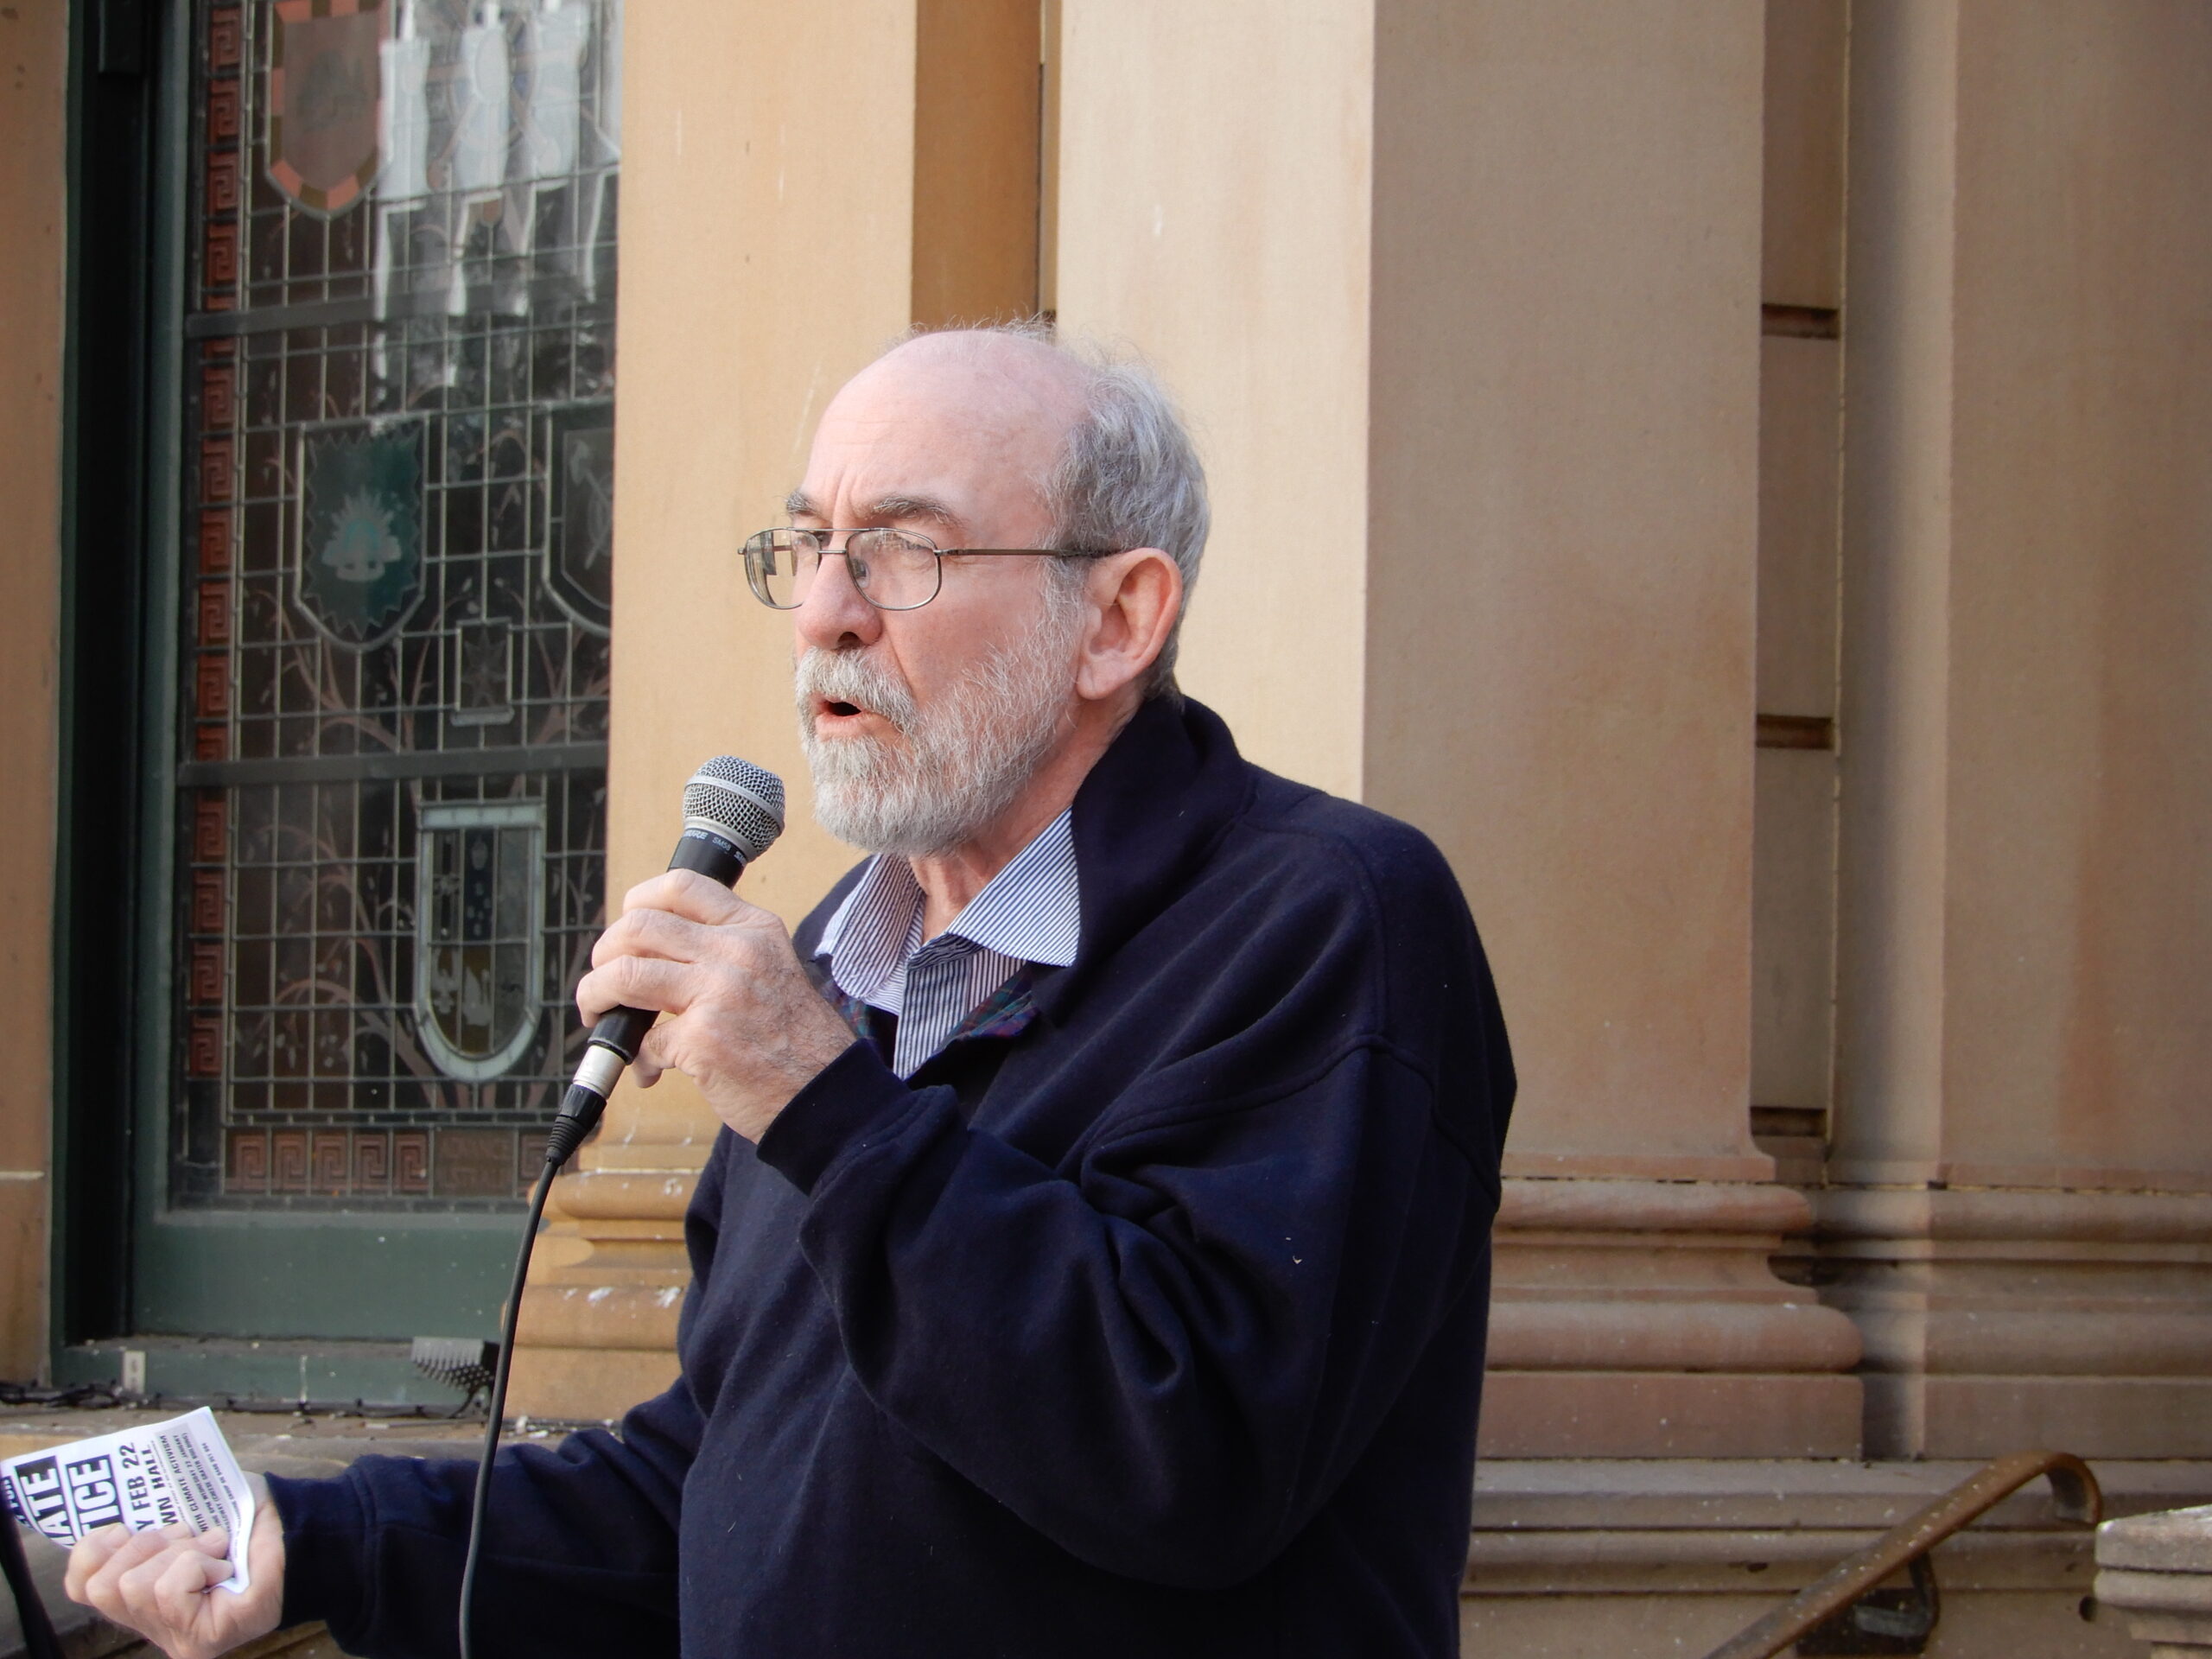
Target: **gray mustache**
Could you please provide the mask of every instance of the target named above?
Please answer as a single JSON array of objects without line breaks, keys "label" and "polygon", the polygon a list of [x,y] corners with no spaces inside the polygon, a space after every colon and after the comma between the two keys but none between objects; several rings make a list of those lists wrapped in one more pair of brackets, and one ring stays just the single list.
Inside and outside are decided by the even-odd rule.
[{"label": "gray mustache", "polygon": [[881,715],[903,732],[909,728],[917,711],[912,694],[902,677],[857,651],[830,652],[810,645],[799,659],[795,670],[795,688],[804,717],[813,698],[850,702]]}]

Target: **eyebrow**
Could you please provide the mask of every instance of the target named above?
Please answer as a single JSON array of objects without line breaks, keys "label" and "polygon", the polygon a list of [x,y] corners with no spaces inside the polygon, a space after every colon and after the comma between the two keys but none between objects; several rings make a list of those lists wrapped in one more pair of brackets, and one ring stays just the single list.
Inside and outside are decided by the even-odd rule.
[{"label": "eyebrow", "polygon": [[[958,531],[963,525],[958,514],[945,502],[923,495],[892,494],[880,499],[861,511],[862,523],[871,524],[919,520],[947,530]],[[795,488],[788,494],[784,504],[786,512],[792,518],[804,517],[826,519],[827,516],[803,488]]]},{"label": "eyebrow", "polygon": [[920,520],[942,528],[957,530],[962,522],[957,512],[944,502],[926,496],[896,494],[881,498],[866,509],[863,516],[871,523]]}]

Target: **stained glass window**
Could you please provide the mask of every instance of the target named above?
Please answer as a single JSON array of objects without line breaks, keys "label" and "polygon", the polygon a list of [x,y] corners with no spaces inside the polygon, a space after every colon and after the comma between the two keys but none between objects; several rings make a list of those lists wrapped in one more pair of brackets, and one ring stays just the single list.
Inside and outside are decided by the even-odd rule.
[{"label": "stained glass window", "polygon": [[205,0],[198,13],[188,348],[173,1136],[168,1199],[182,1207],[446,1209],[506,1205],[535,1173],[543,1130],[582,1041],[569,1000],[601,918],[610,582],[620,0]]}]

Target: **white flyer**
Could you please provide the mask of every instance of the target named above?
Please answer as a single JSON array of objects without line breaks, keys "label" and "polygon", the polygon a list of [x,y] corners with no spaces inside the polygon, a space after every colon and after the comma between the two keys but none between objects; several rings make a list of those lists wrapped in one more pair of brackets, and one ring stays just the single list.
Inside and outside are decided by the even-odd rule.
[{"label": "white flyer", "polygon": [[133,1531],[183,1522],[197,1534],[220,1528],[229,1532],[232,1576],[216,1587],[240,1592],[249,1586],[248,1548],[253,1516],[252,1491],[210,1410],[203,1407],[184,1415],[0,1460],[0,1495],[8,1510],[44,1536],[66,1548],[99,1528],[121,1522]]}]

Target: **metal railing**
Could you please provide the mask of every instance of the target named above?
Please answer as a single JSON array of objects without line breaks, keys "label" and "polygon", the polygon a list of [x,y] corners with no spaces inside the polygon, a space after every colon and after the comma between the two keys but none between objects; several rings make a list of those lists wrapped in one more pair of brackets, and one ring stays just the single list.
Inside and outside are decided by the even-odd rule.
[{"label": "metal railing", "polygon": [[[1883,1580],[1902,1568],[1910,1568],[1929,1608],[1928,1624],[1933,1623],[1932,1581],[1923,1562],[1929,1551],[2025,1484],[2044,1475],[2050,1478],[2056,1515],[2065,1522],[2093,1528],[2102,1517],[2102,1494],[2088,1465],[2070,1453],[2030,1450],[1990,1461],[1974,1475],[1808,1586],[1791,1599],[1710,1653],[1707,1659],[1769,1659],[1858,1602]],[[1886,1611],[1877,1616],[1893,1620],[1900,1616]]]}]

